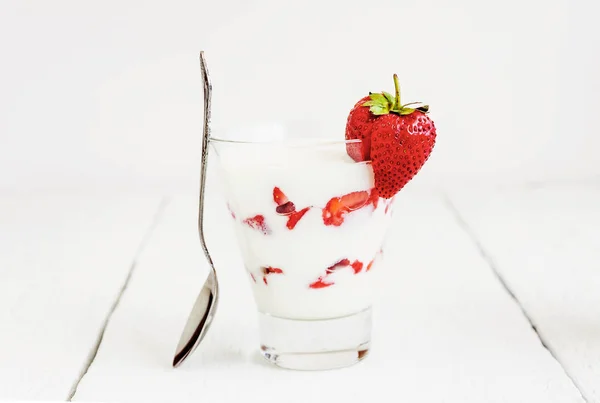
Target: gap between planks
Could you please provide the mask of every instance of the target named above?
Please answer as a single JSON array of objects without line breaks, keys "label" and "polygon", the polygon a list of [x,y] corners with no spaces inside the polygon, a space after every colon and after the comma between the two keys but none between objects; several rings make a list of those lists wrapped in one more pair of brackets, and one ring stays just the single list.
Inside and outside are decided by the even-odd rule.
[{"label": "gap between planks", "polygon": [[453,216],[459,226],[467,235],[471,240],[481,256],[490,268],[504,289],[517,305],[539,340],[541,344],[549,353],[562,369],[564,373],[570,380],[573,385],[578,391],[583,401],[588,403],[589,401],[582,391],[582,389],[571,374],[567,370],[558,358],[554,351],[548,345],[543,336],[538,330],[532,319],[515,294],[510,288],[500,273],[495,262],[485,248],[474,232],[468,224],[448,195],[444,193],[442,196],[444,203]]},{"label": "gap between planks", "polygon": [[144,235],[135,253],[127,275],[123,283],[100,328],[98,336],[77,378],[74,382],[70,390],[66,401],[71,402],[77,392],[79,384],[88,371],[95,359],[103,339],[106,329],[128,286],[137,265],[137,261],[142,252],[161,219],[167,205],[169,201],[167,197],[163,197],[153,217],[150,225]]}]

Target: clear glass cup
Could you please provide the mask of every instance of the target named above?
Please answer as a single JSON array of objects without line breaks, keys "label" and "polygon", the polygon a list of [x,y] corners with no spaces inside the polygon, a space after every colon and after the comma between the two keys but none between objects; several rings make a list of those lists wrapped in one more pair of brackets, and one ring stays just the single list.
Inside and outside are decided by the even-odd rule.
[{"label": "clear glass cup", "polygon": [[393,199],[379,198],[374,189],[374,178],[370,162],[356,162],[348,156],[347,149],[360,146],[360,141],[294,140],[264,142],[238,141],[211,138],[210,144],[216,156],[222,186],[234,224],[238,244],[245,266],[245,273],[252,289],[259,316],[260,348],[264,357],[280,367],[305,370],[318,370],[345,367],[364,359],[370,349],[374,274],[378,269],[384,240],[391,221]]}]

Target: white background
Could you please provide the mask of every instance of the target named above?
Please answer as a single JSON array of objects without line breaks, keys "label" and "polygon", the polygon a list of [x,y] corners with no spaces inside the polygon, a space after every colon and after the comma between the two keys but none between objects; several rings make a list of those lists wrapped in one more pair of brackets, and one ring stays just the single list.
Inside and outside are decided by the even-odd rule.
[{"label": "white background", "polygon": [[200,143],[202,95],[197,51],[205,49],[214,84],[214,125],[239,125],[254,121],[305,119],[317,121],[329,136],[342,137],[348,110],[369,91],[393,90],[392,73],[399,73],[405,101],[425,101],[431,105],[431,115],[439,129],[436,151],[416,182],[423,185],[455,181],[498,182],[545,181],[596,178],[600,173],[598,119],[600,83],[599,31],[593,1],[548,0],[502,1],[311,1],[294,2],[272,1],[58,1],[1,1],[0,15],[0,188],[19,188],[96,186],[106,184],[133,187],[196,187]]}]

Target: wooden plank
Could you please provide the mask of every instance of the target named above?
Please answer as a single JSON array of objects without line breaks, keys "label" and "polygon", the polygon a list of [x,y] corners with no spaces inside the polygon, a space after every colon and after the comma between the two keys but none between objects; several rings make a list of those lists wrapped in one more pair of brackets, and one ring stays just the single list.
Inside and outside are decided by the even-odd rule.
[{"label": "wooden plank", "polygon": [[381,292],[376,303],[372,354],[359,365],[341,370],[321,372],[296,372],[277,369],[264,362],[257,351],[256,319],[250,290],[234,243],[226,209],[218,198],[209,199],[208,241],[220,274],[222,296],[218,314],[204,342],[182,367],[173,370],[170,366],[176,344],[190,308],[208,271],[198,241],[195,222],[195,197],[191,195],[174,199],[143,253],[131,283],[109,324],[96,358],[80,385],[74,401],[240,401],[254,394],[266,402],[345,401],[349,402],[370,401],[374,395],[393,395],[397,401],[439,402],[444,401],[477,402],[582,402],[581,396],[559,365],[542,345],[519,308],[507,294],[469,239],[441,200],[421,197],[407,192],[396,209],[396,225],[390,236],[384,266],[380,271]]},{"label": "wooden plank", "polygon": [[600,402],[600,186],[591,184],[565,184],[558,186],[539,186],[516,190],[502,190],[476,193],[454,192],[450,196],[468,226],[480,241],[483,248],[495,264],[499,273],[529,316],[544,342],[561,363],[589,402]]},{"label": "wooden plank", "polygon": [[96,193],[40,192],[27,194],[4,193],[0,199],[0,400],[6,399],[65,400],[86,368],[108,313],[129,271],[140,243],[151,225],[160,202],[160,196],[111,195]]}]

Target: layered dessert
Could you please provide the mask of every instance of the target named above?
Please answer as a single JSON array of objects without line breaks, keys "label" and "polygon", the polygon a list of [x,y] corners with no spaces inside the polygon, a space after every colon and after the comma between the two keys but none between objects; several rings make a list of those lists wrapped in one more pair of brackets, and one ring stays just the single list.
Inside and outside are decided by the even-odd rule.
[{"label": "layered dessert", "polygon": [[373,169],[370,162],[357,162],[347,155],[346,144],[359,144],[361,141],[324,143],[316,140],[299,143],[249,145],[222,143],[215,146],[220,159],[228,205],[247,272],[259,311],[276,316],[297,319],[323,319],[343,316],[366,309],[371,305],[372,275],[377,268],[384,238],[391,221],[393,199],[381,199],[374,187]]}]

